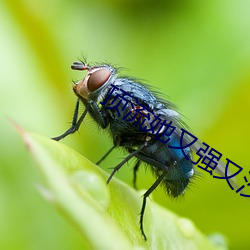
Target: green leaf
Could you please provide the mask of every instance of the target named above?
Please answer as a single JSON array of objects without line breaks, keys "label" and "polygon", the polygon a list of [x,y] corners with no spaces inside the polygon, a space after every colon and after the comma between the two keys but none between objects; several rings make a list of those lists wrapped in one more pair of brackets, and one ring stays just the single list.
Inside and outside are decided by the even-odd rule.
[{"label": "green leaf", "polygon": [[107,250],[151,249],[226,249],[225,244],[213,244],[206,236],[201,233],[189,219],[182,218],[156,204],[153,200],[148,198],[144,220],[144,227],[148,240],[145,242],[139,229],[139,213],[141,208],[143,192],[139,192],[113,177],[109,185],[106,185],[108,174],[85,158],[74,150],[58,142],[33,134],[24,131],[19,128],[25,143],[30,153],[35,160],[44,177],[46,187],[39,185],[39,190],[48,201],[54,204],[57,209],[80,231],[84,239],[85,244],[82,249],[109,249]]}]

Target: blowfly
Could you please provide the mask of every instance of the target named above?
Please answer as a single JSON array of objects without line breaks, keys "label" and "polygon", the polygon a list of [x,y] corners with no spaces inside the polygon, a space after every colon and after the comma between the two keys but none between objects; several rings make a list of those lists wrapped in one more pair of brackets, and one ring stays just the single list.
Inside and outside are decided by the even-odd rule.
[{"label": "blowfly", "polygon": [[[73,86],[73,90],[77,97],[77,100],[71,127],[63,134],[52,139],[58,141],[78,130],[88,112],[95,122],[103,129],[107,129],[110,133],[113,139],[113,146],[107,153],[98,163],[102,161],[114,148],[119,147],[125,148],[128,154],[121,163],[115,166],[110,176],[107,181],[108,184],[115,173],[127,162],[132,158],[136,158],[134,169],[134,186],[136,178],[136,172],[141,164],[144,163],[149,166],[156,178],[156,180],[143,195],[143,200],[140,215],[140,229],[145,240],[146,240],[146,235],[143,228],[143,219],[147,198],[155,189],[161,183],[170,196],[175,197],[183,194],[194,175],[194,171],[191,152],[194,147],[191,142],[195,142],[197,138],[191,136],[181,119],[180,115],[173,104],[161,98],[146,85],[132,78],[118,76],[118,70],[109,64],[97,65],[91,66],[84,62],[74,62],[71,68],[74,70],[81,70],[86,71],[87,75]],[[86,107],[83,113],[79,115],[79,106],[81,102]]]}]

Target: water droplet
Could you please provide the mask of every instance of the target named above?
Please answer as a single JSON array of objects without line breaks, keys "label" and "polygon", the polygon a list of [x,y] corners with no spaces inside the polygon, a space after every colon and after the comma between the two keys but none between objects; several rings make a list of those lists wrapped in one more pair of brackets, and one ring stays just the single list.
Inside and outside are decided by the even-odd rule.
[{"label": "water droplet", "polygon": [[72,175],[73,182],[77,184],[77,187],[80,192],[88,193],[94,200],[98,202],[98,204],[105,208],[105,210],[108,206],[110,201],[110,197],[108,189],[105,180],[101,178],[97,175],[96,174],[89,171],[88,171],[78,170],[80,171],[75,171]]},{"label": "water droplet", "polygon": [[185,237],[192,238],[194,236],[195,232],[195,227],[193,223],[189,219],[183,218],[179,218],[177,221],[177,225],[178,225],[180,230],[184,235]]}]

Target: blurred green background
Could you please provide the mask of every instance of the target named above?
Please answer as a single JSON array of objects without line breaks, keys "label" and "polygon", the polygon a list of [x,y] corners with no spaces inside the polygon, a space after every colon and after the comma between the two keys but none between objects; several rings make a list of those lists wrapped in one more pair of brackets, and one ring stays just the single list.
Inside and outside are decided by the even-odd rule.
[{"label": "blurred green background", "polygon": [[[79,57],[86,56],[89,62],[107,61],[113,64],[127,68],[124,74],[144,79],[165,94],[178,106],[195,135],[201,140],[223,153],[223,159],[229,158],[245,169],[238,177],[240,186],[244,184],[244,175],[250,179],[248,154],[250,137],[249,127],[250,91],[250,0],[223,0],[197,1],[191,0],[163,1],[129,0],[79,1],[39,0],[35,1],[0,1],[0,8],[0,171],[0,249],[81,249],[82,237],[57,211],[40,196],[34,187],[39,181],[39,176],[18,134],[7,119],[11,118],[26,129],[50,137],[59,135],[69,127],[76,99],[72,91],[72,80],[80,79],[83,75],[70,69],[71,63]],[[217,232],[224,234],[230,242],[230,249],[249,249],[250,205],[249,201],[230,189],[225,181],[211,178],[208,173],[200,171],[202,176],[196,179],[183,198],[175,200],[168,198],[160,187],[152,196],[156,201],[180,215],[191,219],[206,234]],[[81,127],[80,131],[62,141],[95,162],[110,148],[112,142],[105,132],[98,130],[89,117]],[[146,189],[154,180],[149,170],[142,168],[139,173],[139,187]],[[107,171],[124,157],[124,152],[116,150],[102,165]],[[119,171],[117,177],[130,184],[132,183],[132,163]],[[244,190],[250,195],[250,186]]]}]

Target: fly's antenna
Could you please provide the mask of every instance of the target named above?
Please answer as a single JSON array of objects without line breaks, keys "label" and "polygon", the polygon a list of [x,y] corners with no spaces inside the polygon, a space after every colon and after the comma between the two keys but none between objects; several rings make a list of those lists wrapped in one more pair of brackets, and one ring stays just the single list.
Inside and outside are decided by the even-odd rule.
[{"label": "fly's antenna", "polygon": [[89,70],[90,67],[85,63],[83,62],[74,61],[76,62],[73,62],[72,66],[71,64],[71,69],[76,70]]}]

